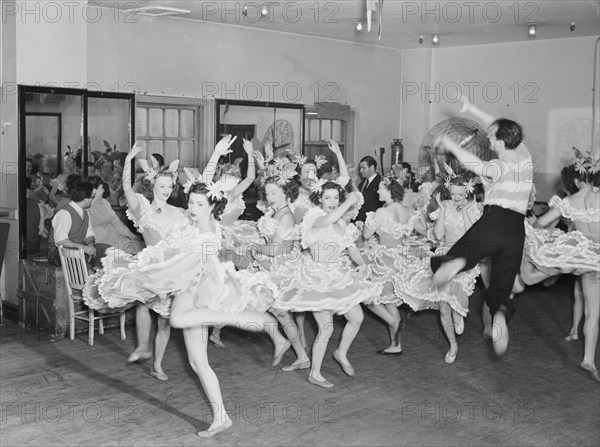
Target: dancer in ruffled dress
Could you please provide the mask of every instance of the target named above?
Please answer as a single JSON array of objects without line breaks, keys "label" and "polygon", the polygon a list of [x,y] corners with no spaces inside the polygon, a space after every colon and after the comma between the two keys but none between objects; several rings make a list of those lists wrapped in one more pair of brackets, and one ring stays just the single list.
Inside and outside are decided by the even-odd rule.
[{"label": "dancer in ruffled dress", "polygon": [[[287,283],[287,278],[282,278],[278,272],[283,264],[283,270],[287,273],[287,266],[285,265],[288,261],[300,256],[300,229],[295,225],[294,216],[290,208],[298,196],[300,182],[293,169],[288,169],[280,172],[277,176],[266,178],[264,187],[266,199],[269,204],[269,209],[266,215],[260,218],[257,223],[258,231],[265,240],[267,244],[255,244],[250,251],[251,256],[259,266],[270,271],[274,280],[281,288],[281,282],[276,278],[280,278]],[[296,353],[297,359],[293,364],[282,368],[285,372],[310,368],[310,361],[299,333],[298,329],[290,311],[273,311],[282,326]]]},{"label": "dancer in ruffled dress", "polygon": [[[329,339],[333,331],[333,313],[344,315],[347,320],[338,349],[334,353],[334,357],[340,364],[347,375],[354,376],[355,372],[347,357],[348,351],[362,324],[363,314],[360,303],[371,297],[381,294],[382,286],[362,280],[368,268],[354,243],[359,234],[354,224],[347,225],[342,216],[358,201],[357,193],[352,193],[347,197],[343,186],[336,182],[320,180],[313,187],[311,199],[316,206],[307,212],[301,225],[302,231],[302,247],[310,250],[310,257],[304,256],[298,257],[296,262],[287,262],[287,274],[281,269],[280,276],[288,278],[289,284],[283,287],[282,298],[275,301],[272,306],[276,311],[312,311],[318,326],[318,333],[313,344],[311,368],[308,379],[310,383],[328,388],[335,386],[321,375],[321,367]],[[353,261],[358,267],[353,266]]]},{"label": "dancer in ruffled dress", "polygon": [[[336,178],[330,176],[326,179],[320,168],[328,161],[323,155],[316,155],[314,160],[308,160],[304,157],[299,158],[297,171],[300,173],[302,186],[300,190],[298,199],[291,205],[297,224],[301,224],[306,213],[315,206],[310,197],[312,186],[320,179],[319,174],[321,174],[324,180],[334,180],[340,184],[345,185],[345,191],[347,194],[358,190],[355,186],[351,179],[347,166],[340,148],[337,142],[333,140],[328,140],[328,147],[336,158],[338,169]],[[348,224],[356,218],[364,202],[364,196],[356,194],[358,201],[351,206],[342,217]],[[302,343],[306,348],[305,323],[305,312],[295,312],[294,314],[296,323],[300,333]]]},{"label": "dancer in ruffled dress", "polygon": [[[203,172],[202,179],[207,183],[214,181],[225,194],[227,203],[220,220],[224,238],[224,242],[222,250],[222,259],[227,260],[234,260],[237,267],[246,268],[244,259],[235,258],[235,247],[236,243],[248,240],[248,235],[254,235],[258,233],[254,222],[242,220],[238,220],[246,208],[243,194],[252,184],[256,178],[255,155],[251,141],[243,138],[243,148],[248,158],[248,165],[246,177],[240,182],[237,177],[226,172],[217,173],[219,164],[220,158],[232,152],[231,147],[216,147]],[[221,339],[221,328],[215,325],[209,339],[218,347],[226,347]],[[236,140],[237,135],[230,139],[230,145]]]},{"label": "dancer in ruffled dress", "polygon": [[[436,250],[435,255],[444,256],[450,249],[481,216],[481,211],[473,196],[474,188],[474,178],[461,174],[456,174],[448,166],[446,171],[450,171],[446,181],[446,187],[452,199],[442,201],[439,193],[435,196],[439,207],[431,216],[436,222],[434,228],[435,238],[443,242]],[[450,301],[440,301],[440,317],[442,326],[450,344],[450,349],[445,357],[445,363],[454,363],[457,355],[458,347],[455,334],[462,334],[464,330],[464,318],[468,312],[468,299],[474,290],[476,279],[480,272],[479,265],[458,275],[444,287],[444,296],[451,296],[457,299]]]},{"label": "dancer in ruffled dress", "polygon": [[[385,176],[380,183],[378,190],[379,200],[385,204],[376,211],[367,213],[364,227],[363,238],[369,242],[361,251],[369,266],[368,280],[382,285],[382,295],[374,296],[364,302],[372,312],[381,318],[388,325],[391,342],[390,346],[377,352],[383,355],[401,355],[400,328],[401,319],[398,306],[402,304],[402,300],[395,292],[395,286],[399,272],[396,266],[397,261],[405,255],[403,244],[404,239],[412,233],[415,225],[419,225],[419,220],[421,216],[402,204],[404,193],[404,189],[396,179]],[[372,240],[378,238],[378,242]]]},{"label": "dancer in ruffled dress", "polygon": [[599,329],[600,305],[600,161],[590,155],[585,156],[577,152],[576,168],[581,177],[574,182],[580,191],[561,200],[558,196],[553,196],[549,202],[551,210],[537,220],[536,225],[542,227],[562,216],[573,221],[575,230],[551,239],[532,238],[530,244],[540,243],[528,250],[530,261],[540,270],[550,276],[554,274],[572,274],[580,276],[584,302],[585,321],[583,330],[585,338],[584,357],[579,367],[589,372],[592,379],[600,382],[600,378],[594,360]]},{"label": "dancer in ruffled dress", "polygon": [[227,414],[222,397],[218,379],[207,360],[208,327],[228,325],[240,327],[246,330],[267,332],[274,341],[275,355],[273,366],[277,366],[291,344],[279,333],[276,319],[266,311],[279,291],[266,273],[258,272],[236,271],[232,263],[220,263],[218,253],[222,238],[218,221],[226,202],[217,185],[200,183],[192,186],[188,195],[188,215],[192,222],[191,234],[180,237],[180,246],[171,239],[160,245],[165,246],[165,254],[174,249],[171,265],[162,270],[161,276],[170,279],[162,286],[164,293],[168,290],[175,292],[171,310],[171,325],[184,330],[184,338],[190,363],[199,378],[213,410],[214,418],[209,430],[198,432],[199,437],[211,437],[232,426],[232,421]]},{"label": "dancer in ruffled dress", "polygon": [[[147,250],[184,225],[183,209],[169,205],[167,201],[171,194],[176,180],[178,161],[174,161],[167,169],[158,170],[151,168],[145,160],[139,160],[141,166],[147,174],[146,178],[153,184],[153,199],[150,203],[144,196],[133,192],[130,182],[131,162],[142,149],[136,142],[125,159],[123,187],[128,206],[127,215],[133,222],[142,235],[147,247],[139,253],[139,257]],[[169,380],[162,368],[162,361],[170,336],[169,320],[164,315],[164,309],[169,303],[152,294],[146,294],[136,308],[136,325],[138,345],[135,351],[129,356],[128,361],[133,362],[153,357],[150,348],[151,316],[150,308],[159,315],[154,350],[154,362],[150,374],[160,380]],[[89,278],[83,295],[87,305],[92,308],[102,310],[107,307],[118,308],[130,305],[135,299],[122,298],[111,289],[113,282],[136,261],[125,251],[110,248],[102,261],[104,268]]]}]

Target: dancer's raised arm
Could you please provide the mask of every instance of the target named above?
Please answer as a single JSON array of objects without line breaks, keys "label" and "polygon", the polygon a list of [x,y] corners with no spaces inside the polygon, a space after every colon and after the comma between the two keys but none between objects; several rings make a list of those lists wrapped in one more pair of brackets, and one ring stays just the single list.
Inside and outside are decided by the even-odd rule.
[{"label": "dancer's raised arm", "polygon": [[357,196],[360,192],[354,192],[349,194],[345,201],[341,204],[337,208],[330,212],[325,216],[317,218],[314,223],[313,227],[318,228],[325,227],[333,224],[339,221],[350,208],[359,200]]},{"label": "dancer's raised arm", "polygon": [[336,156],[339,168],[339,177],[345,177],[350,178],[346,164],[340,149],[338,143],[333,140],[329,140],[328,147]]},{"label": "dancer's raised arm", "polygon": [[448,151],[452,153],[465,168],[470,171],[481,177],[492,178],[499,174],[496,168],[488,170],[484,168],[492,162],[485,162],[475,155],[467,150],[462,148],[454,141],[446,135],[443,135],[437,139],[435,143],[435,147],[442,146]]},{"label": "dancer's raised arm", "polygon": [[233,151],[229,148],[237,138],[238,136],[226,135],[217,143],[213,152],[202,174],[202,177],[206,183],[212,182],[213,177],[216,172],[219,159],[224,155],[231,153]]},{"label": "dancer's raised arm", "polygon": [[256,177],[255,157],[252,142],[244,138],[243,143],[243,147],[248,157],[248,165],[246,178],[243,180],[233,189],[232,193],[231,200],[233,200],[244,193],[250,186],[254,181]]},{"label": "dancer's raised arm", "polygon": [[463,105],[459,113],[464,113],[468,112],[477,117],[486,128],[490,126],[495,120],[493,116],[486,112],[480,109],[469,101],[467,97],[463,95],[461,98]]}]

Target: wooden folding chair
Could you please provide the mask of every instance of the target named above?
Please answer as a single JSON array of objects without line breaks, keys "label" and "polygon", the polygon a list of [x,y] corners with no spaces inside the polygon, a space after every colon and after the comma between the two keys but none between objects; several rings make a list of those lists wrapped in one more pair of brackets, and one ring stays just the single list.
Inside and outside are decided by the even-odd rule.
[{"label": "wooden folding chair", "polygon": [[[85,283],[88,277],[88,273],[85,256],[83,249],[77,247],[59,246],[58,249],[63,271],[68,296],[70,335],[70,339],[74,341],[75,335],[75,319],[88,321],[88,343],[91,347],[94,342],[94,331],[95,321],[99,320],[99,334],[103,336],[104,332],[103,320],[106,318],[120,316],[120,322],[121,340],[126,340],[125,327],[125,315],[124,311],[96,315],[96,311],[84,305],[82,293]],[[75,311],[75,302],[81,303],[86,309]]]}]

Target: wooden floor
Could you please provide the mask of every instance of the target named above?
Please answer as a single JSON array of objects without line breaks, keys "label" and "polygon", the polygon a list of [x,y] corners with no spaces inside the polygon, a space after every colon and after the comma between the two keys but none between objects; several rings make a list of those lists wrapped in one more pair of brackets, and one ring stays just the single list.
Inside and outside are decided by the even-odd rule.
[{"label": "wooden floor", "polygon": [[[134,327],[128,327],[128,340],[120,341],[117,329],[110,329],[89,348],[82,333],[73,341],[66,339],[52,343],[35,333],[20,331],[11,321],[3,324],[0,350],[1,404],[0,446],[107,445],[116,446],[279,445],[301,445],[530,446],[600,446],[600,386],[578,367],[583,353],[583,343],[562,341],[570,327],[572,278],[565,277],[551,291],[539,285],[517,296],[517,313],[510,327],[511,338],[508,353],[500,362],[494,356],[490,341],[482,337],[480,293],[473,296],[464,334],[460,337],[458,358],[452,366],[443,362],[447,347],[435,312],[425,312],[407,317],[403,311],[403,356],[380,356],[374,352],[387,344],[387,330],[369,313],[348,356],[358,372],[354,378],[346,377],[332,356],[340,335],[340,319],[327,353],[323,373],[336,386],[328,391],[307,383],[307,371],[285,373],[270,366],[273,348],[267,337],[225,329],[222,336],[227,348],[209,347],[210,362],[219,377],[228,412],[234,421],[233,428],[213,439],[199,439],[194,433],[207,427],[212,417],[201,387],[187,362],[181,331],[174,330],[163,364],[170,380],[162,383],[149,375],[150,362],[129,365],[125,360],[134,347]],[[291,350],[284,359],[284,365],[295,360]],[[306,327],[312,340],[312,320]]]}]

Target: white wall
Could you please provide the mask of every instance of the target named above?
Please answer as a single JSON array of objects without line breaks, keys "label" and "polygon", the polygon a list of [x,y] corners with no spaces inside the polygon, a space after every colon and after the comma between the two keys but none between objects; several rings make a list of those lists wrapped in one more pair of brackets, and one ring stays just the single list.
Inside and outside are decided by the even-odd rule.
[{"label": "white wall", "polygon": [[[440,48],[432,51],[431,71],[425,86],[419,86],[418,94],[408,95],[409,102],[402,104],[403,133],[409,131],[409,135],[418,135],[418,129],[429,111],[429,129],[441,121],[457,114],[461,106],[456,94],[458,85],[464,94],[471,94],[474,102],[494,115],[515,120],[524,126],[525,141],[538,167],[537,180],[538,200],[547,200],[555,192],[560,171],[565,159],[571,156],[571,145],[585,146],[588,151],[591,146],[592,87],[594,38],[588,37],[453,48]],[[420,57],[426,59],[428,50],[417,50],[404,53],[405,72],[413,70],[411,61]],[[415,80],[418,75],[406,79]]]},{"label": "white wall", "polygon": [[109,16],[97,23],[88,25],[88,80],[103,85],[135,86],[139,93],[153,95],[182,96],[201,99],[207,96],[235,99],[255,100],[312,104],[316,101],[335,101],[355,107],[360,111],[357,121],[355,152],[356,159],[371,153],[375,147],[384,146],[388,148],[393,138],[398,138],[399,130],[401,52],[323,39],[210,23],[169,18],[151,18],[139,16],[139,23],[117,23]]}]

